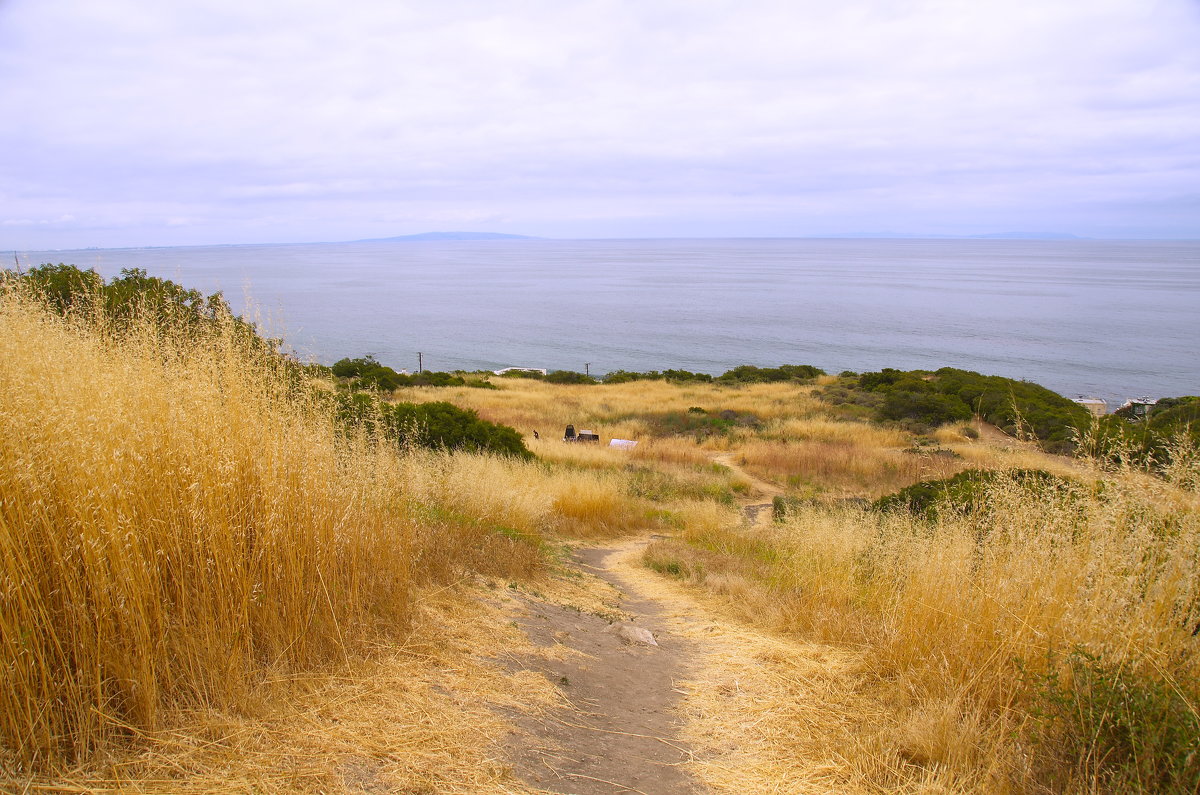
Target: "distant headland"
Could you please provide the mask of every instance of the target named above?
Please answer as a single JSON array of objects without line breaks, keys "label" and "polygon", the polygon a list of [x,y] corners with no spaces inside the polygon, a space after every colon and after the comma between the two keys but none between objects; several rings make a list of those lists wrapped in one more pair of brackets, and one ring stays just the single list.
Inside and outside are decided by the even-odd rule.
[{"label": "distant headland", "polygon": [[431,232],[408,235],[358,240],[352,242],[367,242],[436,241],[470,241],[493,240],[528,240],[537,238],[523,235],[481,232],[446,231],[448,232]]}]

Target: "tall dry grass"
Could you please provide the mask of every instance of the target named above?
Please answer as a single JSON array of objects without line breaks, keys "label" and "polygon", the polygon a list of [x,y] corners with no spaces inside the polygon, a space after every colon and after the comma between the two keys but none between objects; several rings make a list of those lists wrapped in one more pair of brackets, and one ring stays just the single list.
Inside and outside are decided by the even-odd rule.
[{"label": "tall dry grass", "polygon": [[650,566],[726,596],[730,606],[748,620],[817,641],[849,645],[863,651],[865,685],[889,706],[891,719],[869,729],[849,761],[866,771],[942,770],[958,791],[1021,792],[1030,790],[1180,792],[1196,785],[1200,687],[1200,513],[1196,494],[1194,457],[1172,484],[1134,472],[1105,473],[1102,486],[1086,483],[1038,494],[1002,478],[979,510],[930,523],[909,516],[807,506],[769,530],[709,527],[687,533],[685,541],[654,544],[646,555]]},{"label": "tall dry grass", "polygon": [[748,441],[739,448],[738,461],[750,472],[792,489],[819,489],[847,495],[880,496],[922,480],[948,477],[965,468],[966,464],[958,458],[933,452],[912,451],[878,446],[874,439],[869,438],[861,442],[853,439],[841,440],[818,440],[802,442]]},{"label": "tall dry grass", "polygon": [[[411,452],[406,458],[406,466],[411,473],[408,490],[409,498],[422,507],[423,516],[432,517],[458,517],[471,525],[491,528],[501,537],[518,537],[540,542],[547,537],[586,538],[612,537],[655,526],[657,521],[652,503],[631,493],[629,472],[603,468],[551,466],[539,461],[526,462],[494,456],[474,455],[442,455],[434,453]],[[480,560],[474,567],[486,566],[487,560]],[[557,445],[564,447],[586,447],[582,445]]]},{"label": "tall dry grass", "polygon": [[476,571],[505,576],[533,574],[543,561],[538,533],[552,524],[552,500],[522,493],[510,478],[490,491],[488,473],[505,465],[487,457],[410,452],[341,430],[325,392],[301,388],[294,367],[245,341],[231,323],[183,331],[147,321],[113,331],[97,316],[63,318],[11,290],[0,293],[0,676],[0,770],[10,777],[84,761],[165,726],[190,708],[246,713],[262,702],[269,682],[337,666],[406,631],[415,587],[462,578]]}]

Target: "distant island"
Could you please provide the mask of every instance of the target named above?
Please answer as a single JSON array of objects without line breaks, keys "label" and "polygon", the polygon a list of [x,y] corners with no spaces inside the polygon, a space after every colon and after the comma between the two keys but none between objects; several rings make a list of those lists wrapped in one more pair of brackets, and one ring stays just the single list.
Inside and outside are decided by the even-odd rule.
[{"label": "distant island", "polygon": [[449,232],[431,232],[409,235],[359,240],[353,242],[390,242],[413,241],[466,241],[489,240],[522,240],[537,239],[530,236],[496,233],[478,232],[447,231]]},{"label": "distant island", "polygon": [[1057,232],[1009,232],[970,234],[901,233],[899,232],[886,231],[882,232],[852,232],[802,236],[804,238],[851,239],[908,240],[1085,240],[1089,239],[1071,233]]}]

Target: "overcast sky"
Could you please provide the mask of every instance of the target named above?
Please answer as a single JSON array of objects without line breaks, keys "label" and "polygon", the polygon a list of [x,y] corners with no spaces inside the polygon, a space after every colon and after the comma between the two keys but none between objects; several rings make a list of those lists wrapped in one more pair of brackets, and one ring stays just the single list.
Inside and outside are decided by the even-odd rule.
[{"label": "overcast sky", "polygon": [[430,0],[179,0],[0,0],[0,247],[11,249],[359,239],[440,230],[496,231],[555,237],[782,236],[891,232],[904,234],[1065,233],[1098,237],[1200,237],[1200,0]]}]

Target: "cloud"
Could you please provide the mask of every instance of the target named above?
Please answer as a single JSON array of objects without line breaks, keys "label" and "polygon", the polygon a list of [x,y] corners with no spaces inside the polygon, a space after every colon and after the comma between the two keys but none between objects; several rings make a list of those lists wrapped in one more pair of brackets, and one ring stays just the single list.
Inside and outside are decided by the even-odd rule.
[{"label": "cloud", "polygon": [[171,217],[197,219],[176,232],[205,240],[359,237],[417,231],[438,218],[507,219],[510,231],[596,235],[701,233],[714,229],[781,234],[878,229],[895,221],[910,231],[994,231],[998,222],[1102,235],[1124,208],[1124,226],[1155,234],[1200,235],[1200,221],[1145,209],[1193,194],[1200,173],[1200,14],[1189,0],[1048,0],[1038,3],[852,0],[841,4],[766,0],[521,2],[500,5],[462,0],[434,4],[282,2],[147,5],[133,0],[19,0],[0,7],[0,98],[12,111],[0,125],[0,146],[13,157],[0,190],[0,214],[74,213],[85,244],[101,230],[134,243],[191,242],[165,230]]},{"label": "cloud", "polygon": [[74,216],[69,214],[65,214],[55,218],[50,219],[46,218],[37,219],[25,218],[11,218],[0,221],[0,226],[13,227],[56,226],[62,226],[72,224],[76,220]]}]

